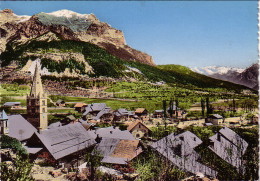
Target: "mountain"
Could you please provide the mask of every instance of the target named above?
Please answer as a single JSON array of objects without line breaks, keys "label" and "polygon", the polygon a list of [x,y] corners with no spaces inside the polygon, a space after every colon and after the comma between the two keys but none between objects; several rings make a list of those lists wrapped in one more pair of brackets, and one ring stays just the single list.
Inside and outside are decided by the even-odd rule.
[{"label": "mountain", "polygon": [[258,90],[258,81],[259,69],[259,65],[257,64],[253,64],[253,65],[245,69],[240,68],[226,67],[209,66],[201,68],[196,68],[198,67],[192,68],[190,68],[194,71],[214,78],[223,80],[231,82],[238,84],[244,85],[253,89]]},{"label": "mountain", "polygon": [[30,81],[30,76],[27,72],[32,72],[37,60],[41,63],[41,72],[45,79],[57,81],[61,77],[65,77],[66,80],[76,80],[83,84],[85,80],[93,77],[96,78],[110,77],[116,80],[135,81],[164,82],[180,88],[184,88],[202,90],[206,88],[223,88],[234,91],[239,92],[247,88],[243,86],[224,81],[218,80],[192,71],[186,67],[178,65],[164,65],[156,66],[152,60],[151,56],[127,46],[122,32],[113,28],[106,23],[101,22],[92,14],[80,14],[67,10],[63,10],[50,13],[41,13],[31,16],[17,16],[10,10],[2,10],[0,14],[0,30],[2,34],[1,39],[1,51],[0,58],[2,62],[1,71],[3,73],[1,82],[19,82],[27,80]]},{"label": "mountain", "polygon": [[106,23],[99,21],[94,14],[81,14],[67,10],[62,10],[50,13],[39,13],[32,16],[19,16],[13,13],[13,11],[9,9],[0,11],[0,26],[1,40],[0,53],[4,52],[8,46],[14,47],[18,45],[23,45],[28,43],[32,40],[45,41],[49,42],[55,40],[71,40],[85,42],[89,42],[107,50],[111,54],[125,60],[139,62],[151,65],[155,65],[151,56],[147,54],[132,48],[126,44],[123,32],[112,27]]}]

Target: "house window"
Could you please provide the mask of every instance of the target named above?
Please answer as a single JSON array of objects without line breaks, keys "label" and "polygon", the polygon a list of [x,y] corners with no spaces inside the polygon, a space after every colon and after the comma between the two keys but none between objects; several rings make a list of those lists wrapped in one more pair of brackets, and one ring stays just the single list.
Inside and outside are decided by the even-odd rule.
[{"label": "house window", "polygon": [[194,141],[196,141],[196,137],[194,137]]},{"label": "house window", "polygon": [[42,108],[42,112],[44,113],[45,112],[45,108]]},{"label": "house window", "polygon": [[42,100],[42,105],[45,106],[45,102],[46,101]]},{"label": "house window", "polygon": [[139,125],[139,128],[141,128],[141,125]]},{"label": "house window", "polygon": [[181,135],[180,140],[182,140],[183,142],[184,138],[183,135],[182,137]]},{"label": "house window", "polygon": [[141,136],[138,134],[136,134],[136,137],[139,138]]}]

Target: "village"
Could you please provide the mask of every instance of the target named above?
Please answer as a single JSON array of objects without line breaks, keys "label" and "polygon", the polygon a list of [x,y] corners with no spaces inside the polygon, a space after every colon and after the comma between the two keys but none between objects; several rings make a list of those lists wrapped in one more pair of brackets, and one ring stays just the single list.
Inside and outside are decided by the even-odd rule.
[{"label": "village", "polygon": [[[35,180],[96,180],[99,173],[115,180],[133,180],[137,179],[142,180],[132,163],[135,160],[137,160],[151,150],[153,154],[160,156],[164,162],[188,174],[186,180],[199,178],[207,180],[218,180],[218,172],[213,167],[202,162],[201,155],[197,152],[196,147],[207,142],[207,150],[212,152],[227,164],[231,165],[240,174],[245,174],[246,170],[243,155],[246,153],[249,143],[231,128],[253,126],[258,124],[258,117],[255,113],[249,121],[244,117],[225,118],[218,114],[212,114],[204,119],[191,120],[183,119],[187,113],[181,109],[173,102],[164,109],[149,113],[147,109],[141,107],[134,110],[128,110],[124,108],[114,110],[105,103],[96,103],[88,104],[81,102],[77,102],[73,105],[73,109],[78,112],[81,118],[76,118],[71,114],[67,114],[58,121],[51,123],[48,122],[47,100],[48,96],[43,88],[40,72],[36,64],[30,93],[27,97],[27,114],[5,114],[4,108],[0,114],[1,128],[1,134],[18,140],[29,156],[30,162],[34,164],[30,173]],[[215,134],[203,140],[193,133],[185,128],[194,126],[204,128],[217,126],[219,129],[213,133]],[[7,148],[1,150],[1,162],[12,165],[16,152]],[[21,102],[5,102],[2,107],[12,109],[19,109]],[[59,99],[54,103],[58,109],[66,106],[66,101]]]}]

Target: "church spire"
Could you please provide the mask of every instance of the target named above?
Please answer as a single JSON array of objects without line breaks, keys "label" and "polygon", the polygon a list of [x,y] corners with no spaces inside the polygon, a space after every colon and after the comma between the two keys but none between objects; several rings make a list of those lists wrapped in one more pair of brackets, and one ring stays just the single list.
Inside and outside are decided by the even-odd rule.
[{"label": "church spire", "polygon": [[40,72],[38,67],[38,63],[36,62],[35,70],[34,72],[33,81],[30,93],[31,98],[32,97],[43,96],[43,88],[41,80]]}]

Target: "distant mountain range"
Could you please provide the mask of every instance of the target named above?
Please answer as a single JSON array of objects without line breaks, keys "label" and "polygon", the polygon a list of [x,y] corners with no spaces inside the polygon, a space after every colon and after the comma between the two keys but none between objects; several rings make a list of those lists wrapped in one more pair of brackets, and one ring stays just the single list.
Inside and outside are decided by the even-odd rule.
[{"label": "distant mountain range", "polygon": [[200,68],[196,67],[190,69],[196,72],[203,74],[214,78],[232,82],[238,84],[244,85],[253,89],[258,90],[259,88],[258,76],[259,74],[259,66],[258,64],[254,64],[249,67],[245,69],[240,68],[226,67],[209,66]]}]

